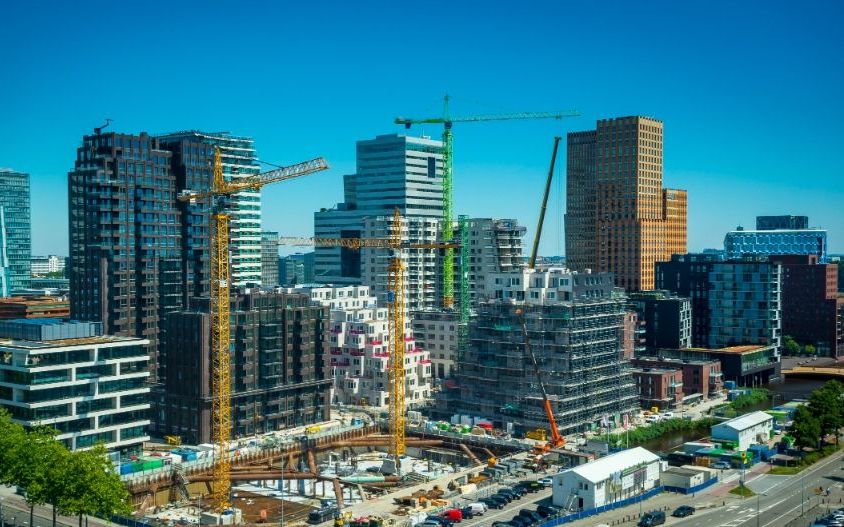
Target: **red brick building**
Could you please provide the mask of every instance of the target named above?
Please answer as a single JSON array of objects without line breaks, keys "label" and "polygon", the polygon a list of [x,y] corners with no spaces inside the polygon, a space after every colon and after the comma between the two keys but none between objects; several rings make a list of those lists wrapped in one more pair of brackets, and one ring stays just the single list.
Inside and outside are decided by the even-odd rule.
[{"label": "red brick building", "polygon": [[782,313],[782,335],[791,337],[801,345],[812,344],[816,349],[819,356],[844,357],[844,335],[842,331],[840,318],[844,309],[844,301],[838,295],[838,264],[819,264],[817,255],[784,255],[771,257],[771,261],[782,265],[782,295],[781,299]]},{"label": "red brick building", "polygon": [[723,377],[720,360],[684,360],[646,356],[633,358],[630,363],[636,368],[658,368],[682,371],[683,391],[686,396],[694,394],[701,394],[705,400],[723,390]]},{"label": "red brick building", "polygon": [[684,396],[683,389],[683,370],[674,369],[648,368],[634,368],[632,371],[641,406],[647,409],[657,407],[660,411],[674,408],[680,405]]}]

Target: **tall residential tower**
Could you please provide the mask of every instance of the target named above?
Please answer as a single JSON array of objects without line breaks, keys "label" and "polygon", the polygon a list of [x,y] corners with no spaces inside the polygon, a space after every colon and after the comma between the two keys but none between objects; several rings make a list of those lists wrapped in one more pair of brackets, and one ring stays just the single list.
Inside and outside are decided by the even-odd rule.
[{"label": "tall residential tower", "polygon": [[654,262],[668,260],[671,254],[686,252],[687,195],[685,190],[663,189],[663,122],[646,117],[633,116],[599,120],[596,130],[570,133],[568,137],[566,238],[567,265],[575,270],[613,271],[619,286],[631,291],[654,289]]}]

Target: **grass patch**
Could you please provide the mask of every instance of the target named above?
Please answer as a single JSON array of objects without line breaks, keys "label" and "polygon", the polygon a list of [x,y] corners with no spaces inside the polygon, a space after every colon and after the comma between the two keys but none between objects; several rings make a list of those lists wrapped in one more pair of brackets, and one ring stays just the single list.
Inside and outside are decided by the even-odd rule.
[{"label": "grass patch", "polygon": [[780,466],[773,466],[769,472],[770,475],[792,475],[797,474],[807,467],[798,465],[799,466],[790,466],[786,467]]},{"label": "grass patch", "polygon": [[745,486],[739,486],[734,488],[729,491],[729,493],[737,495],[744,497],[751,497],[756,495],[754,492]]},{"label": "grass patch", "polygon": [[683,431],[693,431],[708,432],[711,426],[719,422],[716,418],[705,418],[694,421],[678,418],[659,421],[648,426],[629,430],[626,434],[611,435],[608,442],[612,445],[623,445],[627,443],[628,439],[631,446],[639,445],[667,434]]}]

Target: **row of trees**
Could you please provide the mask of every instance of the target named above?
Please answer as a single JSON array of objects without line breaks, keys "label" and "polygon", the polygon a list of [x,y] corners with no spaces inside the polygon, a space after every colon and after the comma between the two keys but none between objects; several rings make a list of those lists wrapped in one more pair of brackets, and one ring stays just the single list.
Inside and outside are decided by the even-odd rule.
[{"label": "row of trees", "polygon": [[798,447],[817,448],[823,436],[833,434],[837,443],[839,429],[844,427],[844,385],[834,380],[826,383],[820,388],[811,393],[807,405],[799,407],[795,412],[792,426],[790,430]]},{"label": "row of trees", "polygon": [[783,336],[783,346],[786,352],[786,355],[795,356],[801,354],[814,355],[818,352],[813,344],[807,344],[803,347],[790,336]]},{"label": "row of trees", "polygon": [[71,452],[62,443],[55,439],[56,430],[48,427],[40,427],[28,430],[13,422],[7,412],[0,407],[0,484],[14,485],[25,489],[26,500],[30,508],[30,526],[33,519],[35,505],[51,505],[53,513],[53,527],[56,523],[56,514],[78,516],[81,527],[83,517],[90,515],[109,519],[115,514],[128,514],[132,512],[127,491],[108,458],[104,447],[99,445],[89,450]]}]

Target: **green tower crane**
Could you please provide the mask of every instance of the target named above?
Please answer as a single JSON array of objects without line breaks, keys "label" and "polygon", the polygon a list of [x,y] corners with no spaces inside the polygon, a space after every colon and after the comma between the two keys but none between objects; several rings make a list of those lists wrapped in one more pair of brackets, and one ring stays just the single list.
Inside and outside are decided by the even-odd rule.
[{"label": "green tower crane", "polygon": [[[580,116],[579,112],[572,110],[556,112],[528,112],[494,115],[482,115],[455,117],[450,117],[449,106],[450,99],[447,94],[444,98],[443,115],[438,117],[416,119],[399,117],[395,119],[395,124],[402,124],[408,129],[415,124],[443,124],[442,140],[443,144],[443,186],[444,200],[442,241],[449,244],[454,237],[453,176],[453,144],[452,127],[454,123],[463,122],[472,122],[541,119],[561,119],[567,117]],[[452,308],[454,303],[454,249],[446,249],[443,264],[443,307],[447,309]],[[465,280],[465,273],[461,271],[461,280]],[[461,308],[461,317],[464,310]]]}]

